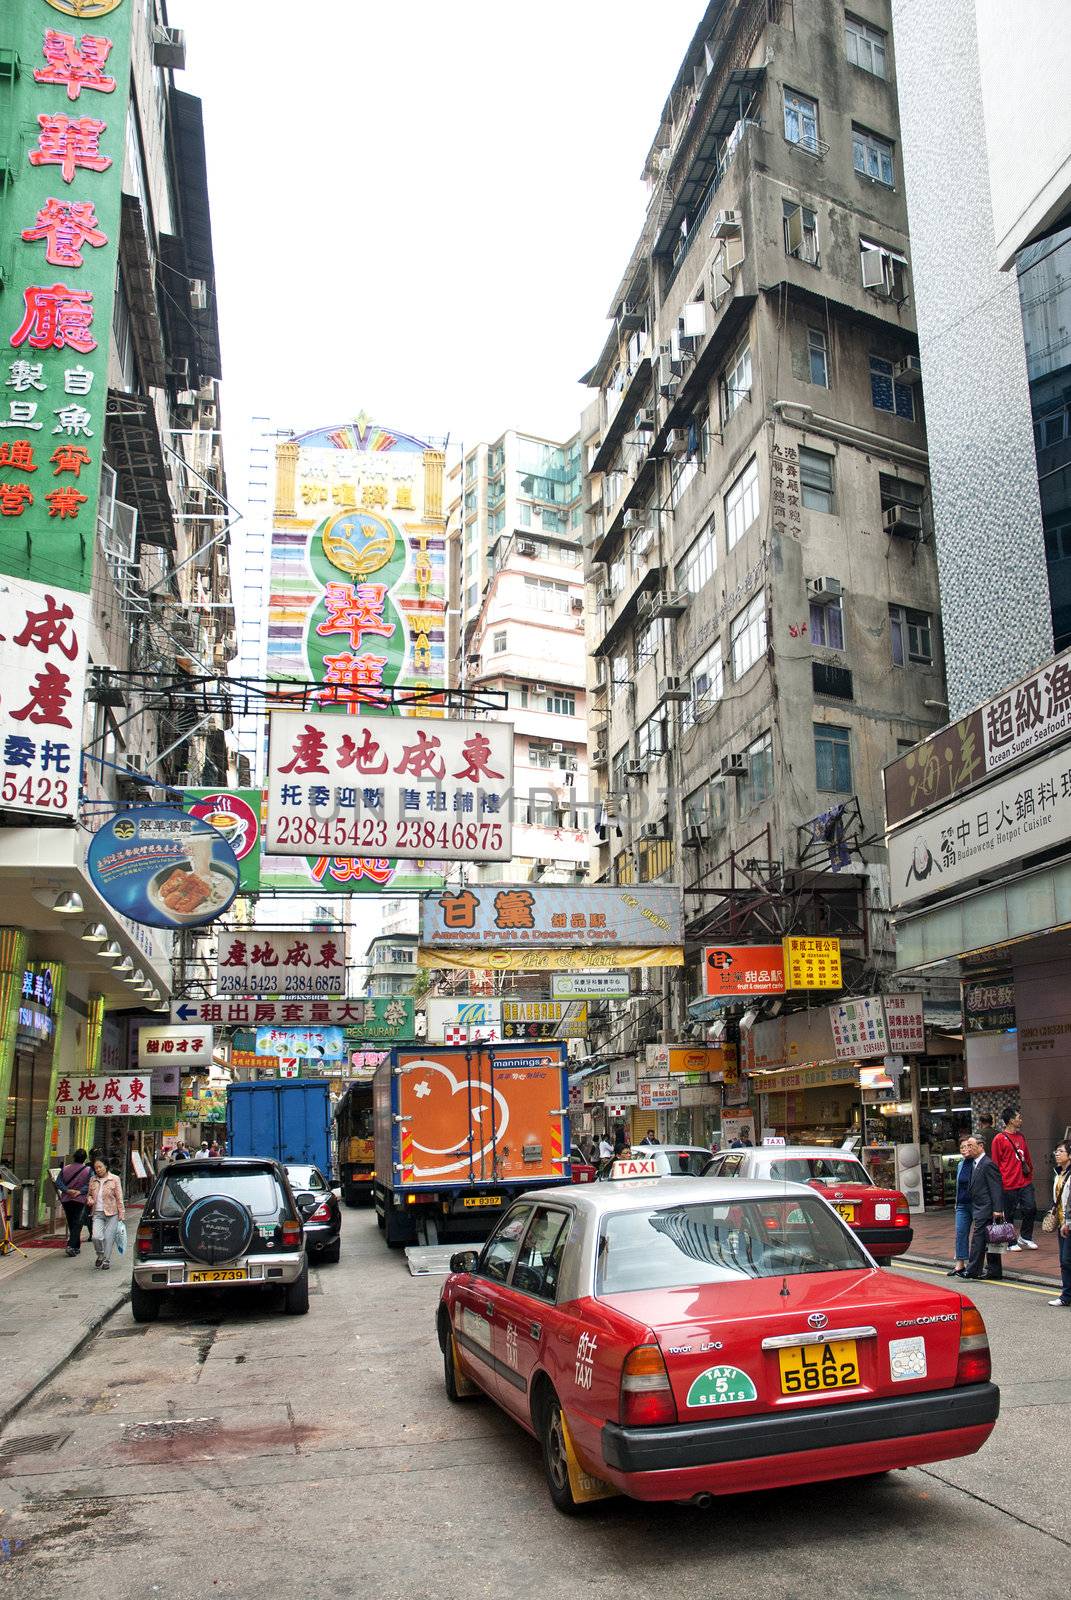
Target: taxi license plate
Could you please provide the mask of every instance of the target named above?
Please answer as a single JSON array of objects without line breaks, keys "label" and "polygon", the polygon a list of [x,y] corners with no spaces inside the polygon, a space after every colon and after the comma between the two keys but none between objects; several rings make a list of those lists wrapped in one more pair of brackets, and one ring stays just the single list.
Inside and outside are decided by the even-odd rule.
[{"label": "taxi license plate", "polygon": [[221,1269],[219,1270],[208,1270],[190,1271],[187,1275],[187,1282],[224,1282],[245,1280],[248,1276],[246,1269]]},{"label": "taxi license plate", "polygon": [[860,1383],[856,1340],[836,1340],[828,1343],[784,1348],[778,1351],[782,1393],[791,1395],[854,1387]]},{"label": "taxi license plate", "polygon": [[833,1207],[845,1221],[850,1224],[854,1223],[856,1218],[856,1209],[855,1205],[838,1203]]},{"label": "taxi license plate", "polygon": [[476,1197],[463,1197],[462,1204],[464,1208],[500,1207],[502,1202],[500,1197],[490,1196],[480,1196]]}]

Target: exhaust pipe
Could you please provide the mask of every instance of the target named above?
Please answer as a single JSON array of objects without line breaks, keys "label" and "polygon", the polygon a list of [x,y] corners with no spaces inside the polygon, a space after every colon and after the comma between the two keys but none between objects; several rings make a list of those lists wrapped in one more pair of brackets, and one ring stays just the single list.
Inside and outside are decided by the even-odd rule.
[{"label": "exhaust pipe", "polygon": [[709,1493],[705,1492],[701,1492],[693,1496],[690,1503],[697,1508],[709,1508],[713,1503],[713,1496]]}]

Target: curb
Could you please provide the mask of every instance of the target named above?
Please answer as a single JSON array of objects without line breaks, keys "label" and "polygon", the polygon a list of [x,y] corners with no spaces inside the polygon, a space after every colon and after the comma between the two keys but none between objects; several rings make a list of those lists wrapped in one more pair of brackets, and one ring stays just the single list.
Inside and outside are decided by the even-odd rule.
[{"label": "curb", "polygon": [[78,1355],[98,1332],[129,1299],[129,1290],[127,1287],[111,1305],[94,1314],[93,1318],[76,1341],[31,1388],[0,1410],[0,1432],[6,1427],[32,1398],[48,1385],[63,1368]]},{"label": "curb", "polygon": [[[1036,1287],[1059,1290],[1060,1286],[1060,1279],[1016,1270],[1009,1271],[1005,1268],[1003,1272],[1004,1281],[1017,1282]],[[947,1258],[938,1258],[908,1253],[895,1259],[899,1262],[935,1267],[947,1268]]]}]

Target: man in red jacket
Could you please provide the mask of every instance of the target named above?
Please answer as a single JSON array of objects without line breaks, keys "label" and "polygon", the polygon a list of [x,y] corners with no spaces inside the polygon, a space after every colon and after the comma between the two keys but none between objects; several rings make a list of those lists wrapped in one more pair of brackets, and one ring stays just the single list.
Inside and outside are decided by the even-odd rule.
[{"label": "man in red jacket", "polygon": [[1002,1113],[1003,1129],[992,1141],[991,1157],[999,1168],[1004,1194],[1004,1212],[1007,1220],[1021,1219],[1019,1226],[1019,1240],[1009,1250],[1038,1249],[1032,1238],[1037,1211],[1033,1179],[1033,1166],[1027,1142],[1021,1132],[1022,1118],[1018,1107],[1006,1107]]}]

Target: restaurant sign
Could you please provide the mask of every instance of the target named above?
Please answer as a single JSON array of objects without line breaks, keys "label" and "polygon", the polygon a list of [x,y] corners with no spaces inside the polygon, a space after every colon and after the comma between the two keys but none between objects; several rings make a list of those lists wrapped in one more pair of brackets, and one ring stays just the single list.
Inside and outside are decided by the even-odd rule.
[{"label": "restaurant sign", "polygon": [[270,714],[265,850],[274,854],[310,856],[327,851],[332,857],[443,859],[477,861],[509,860],[512,854],[510,801],[513,769],[513,727],[505,723],[377,717],[358,719],[338,714],[277,711]]},{"label": "restaurant sign", "polygon": [[521,884],[472,885],[421,897],[421,942],[423,946],[506,947],[522,945],[546,948],[586,946],[585,965],[602,960],[602,947],[640,946],[653,942],[680,944],[683,940],[681,889],[677,887],[568,887]]},{"label": "restaurant sign", "polygon": [[706,948],[703,953],[704,984],[706,996],[719,997],[776,994],[785,993],[785,966],[783,945],[720,945]]},{"label": "restaurant sign", "polygon": [[1016,1028],[1015,987],[1010,975],[984,982],[967,982],[962,985],[962,1009],[965,1029],[968,1034],[1001,1033]]},{"label": "restaurant sign", "polygon": [[1064,748],[956,800],[888,836],[892,904],[895,908],[953,889],[1018,862],[1025,857],[1066,844],[1071,838],[1071,750]]}]

